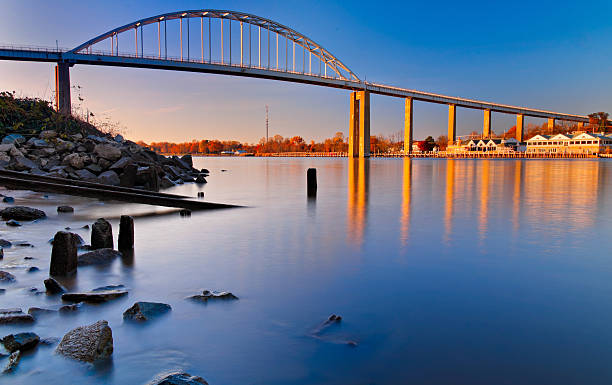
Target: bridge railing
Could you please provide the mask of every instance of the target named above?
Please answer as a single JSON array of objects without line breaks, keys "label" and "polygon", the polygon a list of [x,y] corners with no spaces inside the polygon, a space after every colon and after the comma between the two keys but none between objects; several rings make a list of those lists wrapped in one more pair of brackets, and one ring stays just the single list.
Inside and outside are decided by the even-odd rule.
[{"label": "bridge railing", "polygon": [[62,53],[66,52],[70,50],[69,48],[56,46],[57,47],[46,46],[24,45],[4,44],[0,43],[0,49],[7,50],[24,51],[41,52],[58,53]]},{"label": "bridge railing", "polygon": [[232,62],[217,60],[212,60],[205,58],[203,61],[201,58],[195,59],[169,55],[164,55],[138,54],[125,52],[113,53],[109,51],[99,50],[89,50],[85,53],[80,53],[80,55],[95,55],[112,57],[125,58],[141,59],[176,62],[181,63],[206,64],[221,65],[238,68],[245,68],[271,71],[281,73],[304,75],[325,79],[342,79],[336,74],[332,72],[333,75],[327,75],[309,72],[287,70],[282,68],[276,68],[272,66],[261,66],[245,63],[241,64]]}]

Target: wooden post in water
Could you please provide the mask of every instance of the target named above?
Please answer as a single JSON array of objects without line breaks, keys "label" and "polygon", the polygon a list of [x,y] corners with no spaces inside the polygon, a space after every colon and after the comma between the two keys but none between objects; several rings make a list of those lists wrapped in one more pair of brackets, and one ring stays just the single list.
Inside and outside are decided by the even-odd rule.
[{"label": "wooden post in water", "polygon": [[120,224],[118,242],[118,250],[132,250],[134,247],[134,222],[133,217],[126,215],[122,215],[120,219]]},{"label": "wooden post in water", "polygon": [[309,168],[307,171],[307,193],[308,197],[316,197],[317,187],[317,182],[316,169],[314,168]]}]

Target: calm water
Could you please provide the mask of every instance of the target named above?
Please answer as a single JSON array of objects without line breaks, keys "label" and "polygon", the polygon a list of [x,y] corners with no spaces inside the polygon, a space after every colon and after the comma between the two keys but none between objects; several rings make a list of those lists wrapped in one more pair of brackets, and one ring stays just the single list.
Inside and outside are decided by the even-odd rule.
[{"label": "calm water", "polygon": [[[95,366],[76,363],[54,355],[53,348],[42,347],[24,357],[15,375],[0,377],[0,383],[90,383],[139,384],[166,370],[183,369],[216,384],[612,384],[612,215],[612,162],[593,160],[426,160],[377,159],[350,162],[346,159],[197,158],[195,166],[212,170],[205,188],[206,200],[242,204],[248,208],[196,213],[186,219],[166,209],[22,192],[14,192],[18,203],[44,208],[49,219],[19,228],[1,227],[0,236],[10,240],[28,240],[36,247],[8,249],[0,266],[18,276],[0,299],[2,307],[55,306],[59,298],[28,293],[28,287],[43,288],[50,257],[49,238],[66,226],[77,228],[102,216],[111,219],[117,236],[119,214],[137,214],[135,257],[104,267],[81,267],[76,278],[62,282],[72,290],[86,290],[109,284],[125,284],[130,296],[100,306],[86,305],[76,315],[44,317],[29,327],[1,327],[0,334],[31,330],[43,337],[60,337],[74,327],[106,318],[113,330],[115,351],[111,363]],[[138,300],[166,302],[173,306],[172,313],[146,325],[124,324],[121,313]],[[199,304],[184,300],[202,289],[228,290],[240,297],[240,301]],[[316,200],[306,199],[306,168],[317,167],[319,188]],[[333,312],[344,320],[315,339],[310,333]],[[185,184],[169,191],[194,196],[203,188]],[[56,215],[55,207],[68,202],[76,208],[75,215]],[[37,274],[24,271],[30,264],[42,268]],[[88,241],[90,232],[77,230]],[[350,340],[359,343],[355,348],[345,344]]]}]

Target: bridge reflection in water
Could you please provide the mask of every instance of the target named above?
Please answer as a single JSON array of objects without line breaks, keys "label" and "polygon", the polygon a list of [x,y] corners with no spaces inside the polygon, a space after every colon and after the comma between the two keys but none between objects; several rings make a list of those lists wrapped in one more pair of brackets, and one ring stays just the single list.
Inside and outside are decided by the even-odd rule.
[{"label": "bridge reflection in water", "polygon": [[366,226],[368,203],[369,184],[370,174],[369,176],[370,160],[367,158],[348,158],[348,183],[347,216],[347,234],[349,243],[360,246],[363,241],[364,233]]}]

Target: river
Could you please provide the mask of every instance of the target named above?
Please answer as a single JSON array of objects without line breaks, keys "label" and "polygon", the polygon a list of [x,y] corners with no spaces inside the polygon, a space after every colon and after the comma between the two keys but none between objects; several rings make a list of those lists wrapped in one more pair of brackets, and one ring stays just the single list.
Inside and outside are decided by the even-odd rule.
[{"label": "river", "polygon": [[[47,277],[51,248],[47,240],[68,225],[89,242],[89,230],[79,228],[103,216],[112,222],[116,242],[119,215],[135,215],[135,255],[104,267],[81,267],[75,278],[61,281],[71,290],[86,290],[110,284],[125,284],[130,295],[102,305],[84,305],[76,314],[43,316],[30,326],[0,326],[0,335],[31,330],[43,337],[61,337],[72,328],[107,319],[115,337],[113,360],[99,365],[79,364],[52,353],[55,347],[41,346],[23,357],[15,374],[0,376],[0,383],[21,384],[45,383],[140,384],[165,371],[180,370],[204,377],[211,385],[278,384],[610,384],[612,380],[612,261],[610,254],[612,227],[612,162],[605,160],[483,160],[295,158],[194,158],[195,167],[206,167],[212,172],[205,187],[189,183],[166,191],[193,196],[203,190],[207,201],[240,204],[245,208],[197,212],[186,218],[169,209],[29,192],[1,192],[16,197],[16,204],[42,208],[49,218],[17,228],[1,225],[0,236],[11,241],[28,240],[34,248],[14,247],[6,250],[0,266],[17,277],[17,283],[0,285],[8,291],[0,296],[1,308],[59,305],[59,297],[29,293],[29,287],[44,288],[42,280]],[[125,323],[121,314],[136,301],[168,302],[172,312],[145,324]],[[205,289],[232,291],[240,300],[202,304],[184,299]],[[306,168],[317,168],[318,190],[315,200],[306,198]],[[313,332],[332,314],[343,316],[342,321],[318,333]],[[57,214],[55,207],[66,203],[75,207],[75,214]],[[32,265],[40,267],[40,272],[25,272]]]}]

